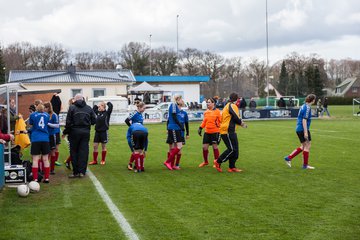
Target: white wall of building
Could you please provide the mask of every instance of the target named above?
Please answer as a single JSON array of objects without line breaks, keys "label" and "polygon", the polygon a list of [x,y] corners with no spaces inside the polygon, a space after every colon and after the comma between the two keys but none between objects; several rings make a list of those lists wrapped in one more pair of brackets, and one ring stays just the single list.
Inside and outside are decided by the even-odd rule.
[{"label": "white wall of building", "polygon": [[198,83],[194,83],[188,84],[190,83],[178,84],[169,84],[163,83],[158,85],[159,88],[167,92],[167,91],[172,92],[172,95],[177,94],[181,94],[186,102],[199,102],[200,98],[200,84]]},{"label": "white wall of building", "polygon": [[62,102],[62,111],[66,111],[68,108],[68,101],[72,96],[73,89],[81,89],[83,95],[85,99],[92,98],[94,89],[105,89],[105,95],[108,96],[127,95],[127,85],[118,83],[106,83],[90,84],[84,83],[80,84],[76,83],[63,83],[59,84],[41,83],[42,84],[36,83],[25,83],[24,86],[29,90],[38,90],[57,89],[61,89],[61,93],[59,95]]}]

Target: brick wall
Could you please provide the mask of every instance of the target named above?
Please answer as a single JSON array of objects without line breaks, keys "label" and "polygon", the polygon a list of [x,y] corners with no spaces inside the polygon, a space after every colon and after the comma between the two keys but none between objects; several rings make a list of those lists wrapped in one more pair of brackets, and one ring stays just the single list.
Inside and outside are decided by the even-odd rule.
[{"label": "brick wall", "polygon": [[22,114],[24,119],[27,119],[29,116],[29,106],[34,103],[35,100],[40,99],[44,102],[49,101],[50,101],[53,95],[53,93],[42,93],[38,94],[23,94],[18,96],[18,113],[20,113]]}]

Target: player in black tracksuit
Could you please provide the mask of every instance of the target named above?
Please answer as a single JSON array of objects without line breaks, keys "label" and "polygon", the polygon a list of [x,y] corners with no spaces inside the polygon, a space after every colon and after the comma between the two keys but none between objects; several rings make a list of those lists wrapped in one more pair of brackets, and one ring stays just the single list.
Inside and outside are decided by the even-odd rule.
[{"label": "player in black tracksuit", "polygon": [[70,154],[72,159],[73,173],[69,176],[70,178],[79,177],[83,177],[86,173],[88,157],[89,153],[89,145],[91,125],[94,125],[96,122],[96,116],[92,108],[86,104],[81,94],[77,94],[74,98],[75,102],[70,107],[67,114],[66,121],[65,129],[63,133],[68,134],[68,138],[70,143]]},{"label": "player in black tracksuit", "polygon": [[[108,141],[108,133],[110,117],[113,109],[113,106],[111,102],[105,103],[106,102],[101,102],[98,107],[96,104],[93,108],[93,109],[97,117],[96,120],[95,130],[93,154],[93,161],[88,164],[93,165],[97,165],[98,149],[99,143],[101,143],[102,147],[102,156],[101,165],[105,165],[106,153],[107,153],[106,144]],[[108,107],[107,111],[106,109],[106,104]]]}]

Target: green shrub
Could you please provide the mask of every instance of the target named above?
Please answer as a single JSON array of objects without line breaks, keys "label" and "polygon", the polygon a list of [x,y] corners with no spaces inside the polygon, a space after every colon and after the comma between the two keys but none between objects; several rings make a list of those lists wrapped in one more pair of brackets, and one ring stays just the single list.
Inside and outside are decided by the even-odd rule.
[{"label": "green shrub", "polygon": [[353,99],[352,97],[328,97],[329,105],[352,105]]}]

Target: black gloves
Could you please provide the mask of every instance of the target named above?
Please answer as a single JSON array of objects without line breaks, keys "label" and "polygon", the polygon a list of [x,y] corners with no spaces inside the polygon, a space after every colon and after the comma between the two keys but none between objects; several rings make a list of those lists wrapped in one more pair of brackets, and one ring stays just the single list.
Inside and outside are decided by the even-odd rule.
[{"label": "black gloves", "polygon": [[202,136],[202,129],[203,128],[199,127],[198,132],[199,136]]}]

